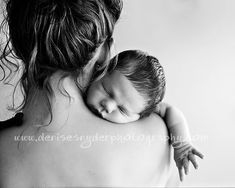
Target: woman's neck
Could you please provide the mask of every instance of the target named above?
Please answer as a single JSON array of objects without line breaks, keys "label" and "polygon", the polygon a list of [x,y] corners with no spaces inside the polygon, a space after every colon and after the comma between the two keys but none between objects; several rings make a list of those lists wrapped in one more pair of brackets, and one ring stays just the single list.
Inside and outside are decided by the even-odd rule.
[{"label": "woman's neck", "polygon": [[[44,90],[40,90],[32,88],[29,93],[27,101],[25,107],[23,111],[24,115],[24,121],[28,124],[41,126],[39,125],[48,125],[51,120],[57,122],[64,121],[66,115],[69,111],[69,107],[74,104],[78,106],[84,106],[82,95],[81,88],[79,88],[75,82],[70,76],[63,78],[63,74],[61,72],[57,72],[52,76],[50,80],[50,84],[52,89],[52,95],[48,95],[48,92]],[[77,83],[81,86],[83,84]]]},{"label": "woman's neck", "polygon": [[26,104],[23,110],[24,116],[24,122],[26,122],[34,125],[38,124],[41,125],[45,124],[49,117],[50,111],[48,107],[49,101],[46,95],[46,92],[42,90],[32,89],[31,89],[29,93],[28,98],[26,102]]}]

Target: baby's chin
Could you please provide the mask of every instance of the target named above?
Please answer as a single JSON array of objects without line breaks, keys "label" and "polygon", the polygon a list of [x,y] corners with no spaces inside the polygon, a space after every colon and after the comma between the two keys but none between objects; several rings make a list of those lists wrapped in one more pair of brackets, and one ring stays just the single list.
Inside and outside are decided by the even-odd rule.
[{"label": "baby's chin", "polygon": [[113,118],[107,117],[102,117],[101,115],[101,118],[108,121],[112,123],[119,124],[126,124],[131,122],[135,122],[134,121],[126,120],[121,120]]},{"label": "baby's chin", "polygon": [[101,116],[102,118],[103,119],[108,121],[112,123],[118,124],[122,124],[127,123],[129,122],[122,122],[117,120],[111,119],[113,118],[107,119],[109,118],[105,118]]}]

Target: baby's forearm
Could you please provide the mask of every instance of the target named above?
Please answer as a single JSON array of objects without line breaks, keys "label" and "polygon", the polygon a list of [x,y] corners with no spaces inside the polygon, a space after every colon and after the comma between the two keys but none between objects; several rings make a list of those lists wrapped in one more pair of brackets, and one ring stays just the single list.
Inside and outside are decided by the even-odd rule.
[{"label": "baby's forearm", "polygon": [[160,103],[158,109],[158,113],[164,120],[168,129],[169,129],[171,139],[172,143],[183,142],[190,142],[191,140],[191,139],[188,127],[187,122],[183,114],[180,110],[173,106],[165,103]]},{"label": "baby's forearm", "polygon": [[174,149],[174,159],[178,168],[180,179],[182,182],[184,177],[183,170],[182,171],[183,167],[186,175],[187,173],[188,175],[189,161],[191,161],[195,168],[199,167],[195,159],[196,154],[199,158],[203,158],[203,154],[199,152],[196,148],[193,147],[191,143],[191,139],[187,123],[185,118],[182,112],[178,109],[177,108],[165,103],[160,103],[156,109],[156,113],[158,113],[164,120],[166,125],[169,130],[171,138],[171,143]]}]

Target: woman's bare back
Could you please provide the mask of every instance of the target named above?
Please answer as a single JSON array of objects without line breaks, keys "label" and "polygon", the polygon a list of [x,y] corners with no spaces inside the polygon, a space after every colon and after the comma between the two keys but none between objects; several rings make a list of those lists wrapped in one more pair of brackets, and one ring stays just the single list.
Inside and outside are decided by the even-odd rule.
[{"label": "woman's bare back", "polygon": [[[39,114],[46,114],[43,107],[43,98],[36,97],[36,102],[30,108],[25,110],[24,123],[21,127],[12,127],[1,132],[0,133],[0,187],[8,188],[17,187],[39,187],[62,186],[150,186],[164,186],[171,172],[171,156],[170,147],[167,138],[167,129],[162,119],[155,114],[145,119],[128,124],[117,124],[111,123],[97,117],[90,112],[85,105],[75,86],[72,83],[70,79],[65,79],[64,85],[66,90],[71,96],[70,102],[67,97],[55,91],[52,108],[53,118],[49,126],[41,127],[29,120],[34,116],[36,120],[42,118]],[[19,135],[22,135],[23,140],[17,141]]]},{"label": "woman's bare back", "polygon": [[[49,136],[47,141],[21,141],[20,143],[14,140],[16,135],[21,134],[25,127],[17,128],[12,128],[1,133],[0,159],[1,163],[0,174],[1,187],[26,187],[61,186],[158,186],[164,186],[169,175],[170,155],[168,142],[165,142],[160,139],[148,140],[148,136],[162,136],[163,139],[167,134],[166,129],[162,120],[156,116],[152,116],[145,120],[122,126],[109,123],[99,119],[92,115],[83,116],[80,120],[72,123],[73,115],[72,113],[65,126],[70,126],[71,123],[76,124],[77,129],[72,132],[65,128],[56,133],[48,133],[41,130],[36,134],[42,138],[42,135],[47,136],[57,135],[53,141],[49,141]],[[34,130],[29,127],[22,135],[30,135]],[[93,141],[89,142],[80,136],[93,136]],[[72,135],[73,139],[62,140],[62,134],[67,136]],[[61,136],[60,141],[58,137]]]}]

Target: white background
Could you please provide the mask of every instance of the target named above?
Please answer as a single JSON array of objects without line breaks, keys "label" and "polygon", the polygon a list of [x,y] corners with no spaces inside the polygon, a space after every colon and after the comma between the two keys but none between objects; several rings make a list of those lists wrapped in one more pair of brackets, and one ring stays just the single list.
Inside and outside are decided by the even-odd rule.
[{"label": "white background", "polygon": [[[116,52],[128,49],[141,49],[157,57],[164,68],[167,80],[167,88],[164,100],[180,108],[184,113],[188,121],[191,133],[194,139],[195,146],[202,151],[206,157],[202,160],[198,160],[200,166],[198,170],[194,170],[191,164],[190,173],[180,186],[211,186],[215,187],[228,186],[235,186],[235,148],[233,144],[235,122],[234,118],[235,112],[235,8],[235,0],[124,0],[124,9],[114,35]],[[12,113],[6,110],[6,105],[11,103],[10,92],[11,88],[0,83],[0,121],[10,117]]]}]

